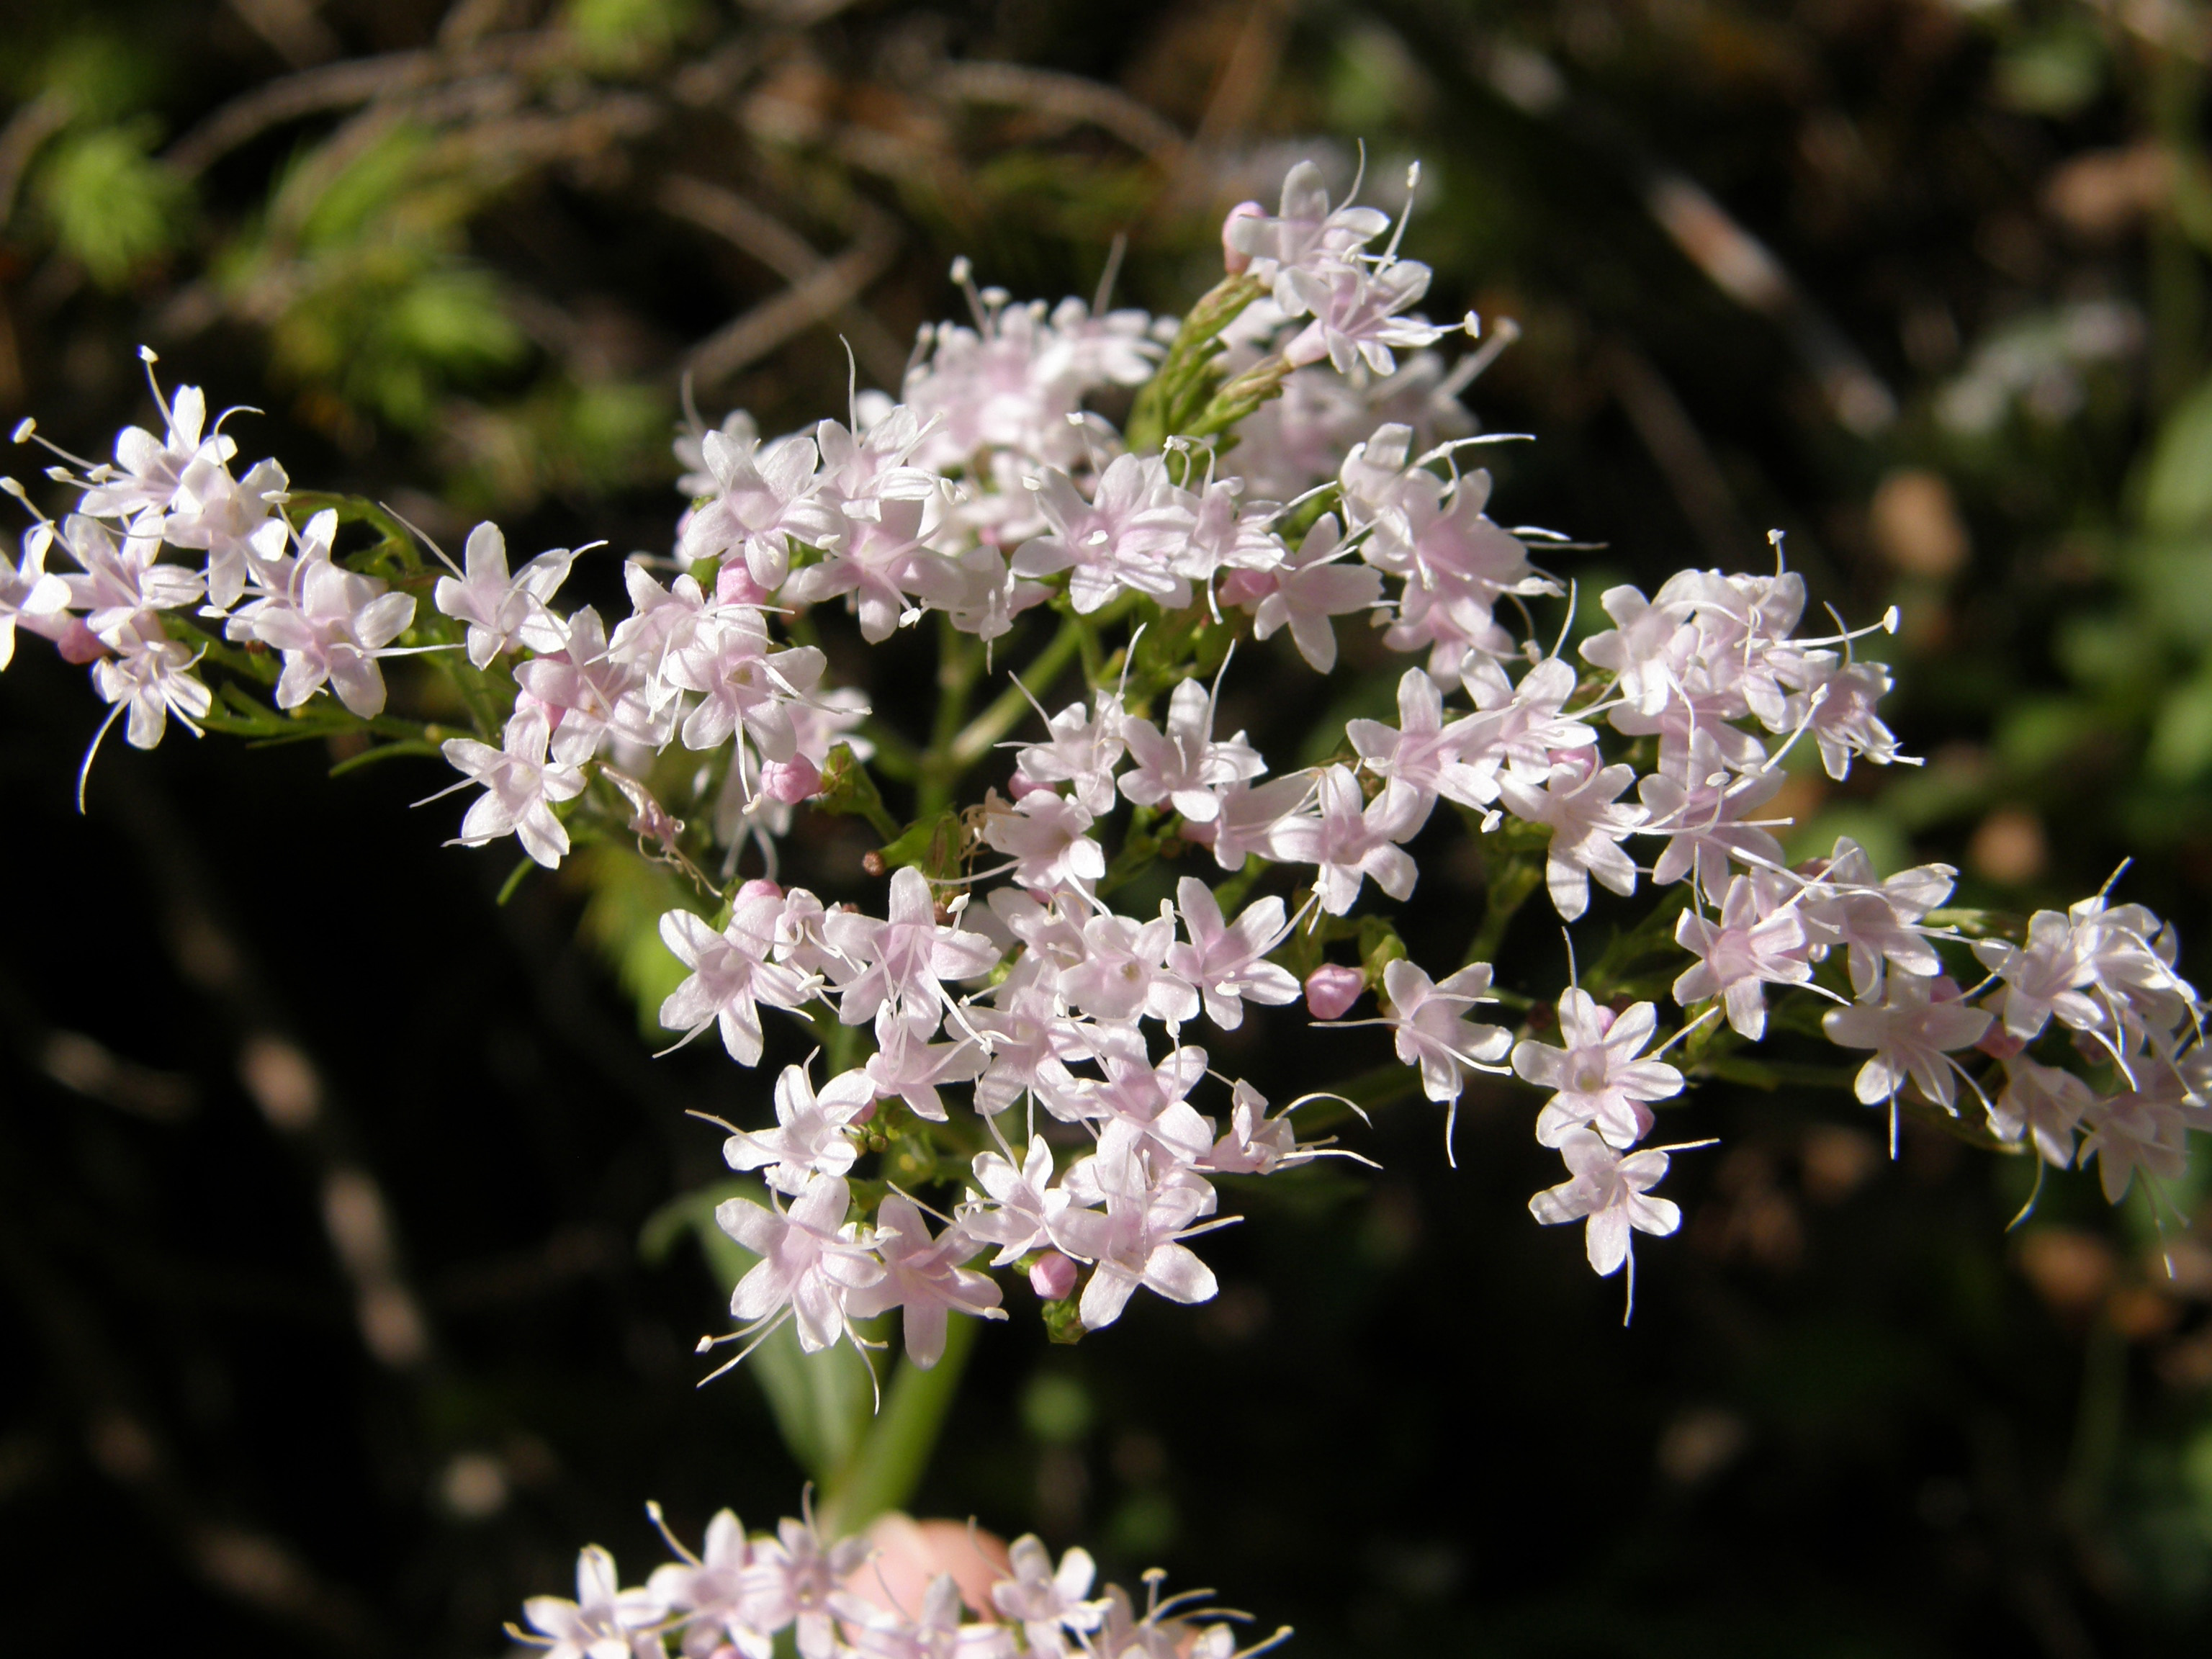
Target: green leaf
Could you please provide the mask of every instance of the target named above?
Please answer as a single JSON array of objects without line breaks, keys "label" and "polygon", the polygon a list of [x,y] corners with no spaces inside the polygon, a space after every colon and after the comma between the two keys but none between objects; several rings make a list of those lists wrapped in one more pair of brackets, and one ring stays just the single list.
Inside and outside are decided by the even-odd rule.
[{"label": "green leaf", "polygon": [[68,135],[55,144],[40,173],[38,194],[62,250],[80,261],[96,283],[109,289],[125,285],[143,264],[171,248],[180,238],[185,224],[190,192],[182,178],[149,154],[160,134],[156,123],[136,120]]},{"label": "green leaf", "polygon": [[583,933],[599,949],[635,1006],[641,1031],[655,1047],[671,1039],[657,1018],[660,1005],[686,977],[687,970],[665,947],[658,933],[661,915],[671,909],[701,909],[699,894],[665,867],[650,863],[629,847],[602,842],[579,851],[570,866],[590,890],[581,921]]},{"label": "green leaf", "polygon": [[2156,435],[2142,477],[2141,514],[2144,528],[2154,536],[2179,535],[2212,526],[2212,380],[2191,392],[2167,416]]}]

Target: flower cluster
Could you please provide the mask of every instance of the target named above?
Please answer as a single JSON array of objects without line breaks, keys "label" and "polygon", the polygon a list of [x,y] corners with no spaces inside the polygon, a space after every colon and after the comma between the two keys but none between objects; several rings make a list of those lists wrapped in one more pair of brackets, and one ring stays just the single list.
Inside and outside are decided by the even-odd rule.
[{"label": "flower cluster", "polygon": [[[20,625],[85,662],[137,746],[159,741],[167,720],[261,736],[339,730],[435,746],[473,787],[459,838],[560,864],[577,831],[637,839],[698,884],[699,902],[662,917],[661,937],[686,972],[659,1015],[685,1042],[712,1030],[741,1066],[767,1056],[766,1009],[805,1024],[829,1058],[781,1067],[772,1126],[728,1127],[727,1162],[762,1182],[717,1218],[758,1260],[733,1293],[734,1342],[792,1324],[804,1349],[868,1339],[856,1322],[901,1312],[908,1357],[933,1364],[952,1315],[1002,1317],[996,1270],[1023,1268],[1063,1335],[1112,1324],[1138,1288],[1192,1303],[1216,1288],[1189,1240],[1220,1224],[1220,1178],[1274,1173],[1342,1150],[1297,1135],[1285,1105],[1217,1069],[1206,1035],[1301,1000],[1317,1022],[1388,1029],[1410,1088],[1454,1109],[1476,1072],[1541,1091],[1534,1131],[1569,1173],[1530,1203],[1539,1222],[1582,1221],[1596,1271],[1629,1269],[1632,1234],[1675,1229],[1654,1110],[1778,1030],[1844,1051],[1834,1078],[1870,1106],[1955,1118],[1960,1082],[1986,1108],[1988,1137],[2057,1164],[2095,1158],[2109,1195],[2177,1170],[2185,1129],[2207,1127],[2198,1003],[2157,918],[2103,896],[2021,923],[1948,905],[1954,872],[1935,864],[1883,877],[1853,842],[1793,867],[1766,811],[1796,750],[1829,772],[1907,760],[1876,712],[1890,678],[1850,631],[1805,634],[1806,585],[1778,560],[1772,574],[1696,570],[1602,593],[1597,632],[1540,631],[1528,607],[1570,592],[1534,560],[1564,538],[1496,523],[1459,397],[1486,352],[1444,366],[1439,330],[1408,310],[1430,282],[1379,212],[1331,198],[1303,164],[1273,214],[1247,204],[1224,227],[1230,274],[1181,322],[1078,302],[1024,305],[968,283],[973,323],[926,329],[899,396],[856,395],[848,416],[767,441],[743,412],[678,441],[689,499],[671,560],[630,559],[623,617],[560,601],[580,555],[556,549],[513,568],[497,526],[480,525],[442,574],[398,524],[362,504],[301,498],[273,460],[233,477],[235,447],[189,387],[164,407],[167,433],[124,432],[112,462],[52,469],[80,495],[67,517],[35,523],[0,588],[0,660]],[[1236,647],[1280,634],[1320,673],[1358,626],[1404,665],[1395,720],[1352,720],[1319,765],[1284,770],[1219,716]],[[867,764],[896,735],[829,675],[817,630],[841,607],[870,644],[936,615],[949,719],[927,751],[905,757],[918,816],[893,817]],[[1492,917],[1462,963],[1437,977],[1412,961],[1384,907],[1410,898],[1422,873],[1412,844],[1442,817],[1476,842]],[[1592,884],[1655,907],[1563,991],[1502,981],[1490,961],[1516,907],[1540,885],[1565,924],[1590,909]],[[881,909],[778,882],[778,843],[807,806],[865,816],[880,835]],[[416,652],[472,712],[472,737],[388,710],[385,664]],[[1036,612],[1059,630],[980,714],[965,708],[993,653],[1036,637]],[[1013,765],[961,807],[956,787],[999,748]],[[1220,878],[1165,880],[1162,860],[1209,853]],[[891,1183],[893,1168],[927,1170],[939,1208]],[[1134,389],[1125,432],[1088,404]],[[1051,711],[1060,680],[1081,662],[1081,693]],[[1149,873],[1151,910],[1113,902]],[[384,539],[341,552],[357,521]],[[58,547],[81,574],[46,574]]]},{"label": "flower cluster", "polygon": [[1034,1534],[1006,1544],[970,1526],[884,1516],[863,1535],[825,1540],[811,1513],[749,1538],[733,1512],[717,1513],[696,1553],[667,1530],[656,1504],[647,1510],[678,1559],[654,1570],[642,1586],[623,1588],[611,1553],[593,1545],[579,1554],[575,1599],[533,1596],[523,1607],[527,1630],[509,1626],[510,1635],[556,1659],[668,1659],[671,1642],[688,1659],[769,1659],[784,1632],[803,1659],[1249,1659],[1286,1638],[1288,1631],[1239,1649],[1232,1623],[1245,1616],[1205,1607],[1206,1591],[1163,1596],[1158,1573],[1147,1573],[1142,1606],[1118,1584],[1097,1585],[1094,1561],[1081,1547],[1067,1549],[1057,1564]]}]

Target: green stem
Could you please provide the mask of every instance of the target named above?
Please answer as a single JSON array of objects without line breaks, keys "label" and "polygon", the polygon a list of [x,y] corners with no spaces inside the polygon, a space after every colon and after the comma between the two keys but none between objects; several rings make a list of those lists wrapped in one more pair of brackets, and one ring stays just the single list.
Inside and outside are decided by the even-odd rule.
[{"label": "green stem", "polygon": [[[1029,712],[1030,703],[1020,685],[1011,684],[952,738],[949,750],[952,765],[963,773],[982,759]],[[1072,617],[1064,621],[1056,635],[1023,670],[1021,678],[1032,694],[1042,697],[1081,648],[1085,623]]]},{"label": "green stem", "polygon": [[1522,855],[1491,860],[1483,918],[1465,956],[1466,962],[1494,962],[1507,930],[1516,913],[1543,882],[1543,866],[1538,860]]},{"label": "green stem", "polygon": [[939,696],[931,741],[918,764],[917,817],[933,817],[951,804],[962,769],[953,750],[966,720],[969,701],[982,668],[981,644],[954,629],[948,618],[941,620],[938,678]]},{"label": "green stem", "polygon": [[859,1532],[878,1516],[908,1504],[919,1486],[942,1431],[975,1339],[977,1321],[958,1316],[950,1320],[944,1351],[934,1368],[923,1370],[902,1356],[882,1407],[853,1455],[827,1482],[820,1511],[823,1530],[832,1538]]}]

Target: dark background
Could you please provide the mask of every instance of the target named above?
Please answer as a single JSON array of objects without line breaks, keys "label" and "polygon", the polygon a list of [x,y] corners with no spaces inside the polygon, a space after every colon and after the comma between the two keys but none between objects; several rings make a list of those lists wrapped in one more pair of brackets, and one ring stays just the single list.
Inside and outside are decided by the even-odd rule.
[{"label": "dark background", "polygon": [[[1820,596],[1859,622],[1899,605],[1894,722],[1924,770],[1791,783],[1808,848],[1849,830],[1882,860],[1959,863],[1969,900],[2021,909],[2081,896],[2134,854],[2125,889],[2202,937],[2211,872],[2207,291],[2201,10],[1905,3],[717,8],[641,0],[539,5],[21,4],[0,53],[0,411],[88,452],[146,411],[133,346],[232,404],[245,460],[275,452],[301,484],[376,494],[443,535],[495,513],[518,550],[605,536],[617,551],[666,545],[678,373],[702,340],[845,250],[868,253],[860,302],[701,379],[702,408],[751,407],[771,433],[842,409],[845,335],[880,379],[921,319],[957,313],[951,256],[1023,295],[1089,292],[1118,232],[1130,302],[1176,311],[1214,278],[1219,213],[1312,153],[1347,179],[1357,138],[1387,206],[1412,155],[1427,169],[1407,251],[1437,265],[1432,312],[1516,318],[1526,333],[1469,397],[1486,425],[1541,437],[1498,458],[1498,514],[1607,544],[1571,568],[1587,589],[1692,564],[1762,568],[1774,525]],[[690,1247],[647,1261],[646,1219],[719,1173],[718,1136],[683,1110],[760,1115],[768,1078],[695,1049],[655,1062],[615,958],[653,897],[620,860],[584,861],[495,905],[512,854],[454,850],[440,768],[405,759],[330,777],[331,752],[189,741],[103,755],[80,819],[70,784],[100,709],[76,671],[26,637],[0,687],[7,920],[0,928],[0,1486],[16,1641],[267,1654],[489,1654],[525,1595],[564,1590],[579,1544],[603,1541],[641,1579],[653,1496],[689,1534],[726,1503],[758,1527],[795,1508],[801,1477],[746,1377],[692,1389],[720,1295]],[[1884,1161],[1875,1119],[1839,1095],[1711,1090],[1668,1121],[1723,1146],[1677,1161],[1683,1235],[1643,1245],[1636,1322],[1525,1198],[1559,1176],[1517,1098],[1470,1098],[1450,1170],[1435,1110],[1401,1106],[1351,1139],[1383,1172],[1329,1166],[1233,1194],[1248,1221],[1206,1242],[1224,1293],[1197,1310],[1140,1299],[1109,1333],[1054,1350],[1019,1289],[988,1332],[916,1509],[1091,1547],[1116,1577],[1158,1561],[1325,1654],[1399,1646],[1509,1655],[2172,1653],[2212,1636],[2212,1260],[2179,1231],[2168,1281],[2147,1206],[2108,1212],[2087,1177],[2057,1176],[2015,1234],[2027,1172],[1929,1135]],[[1384,699],[1399,665],[1357,646],[1326,685],[1278,651],[1239,666],[1228,719],[1289,764],[1310,729]],[[1380,1063],[1384,1042],[1270,1018],[1222,1052],[1291,1088]],[[1473,930],[1476,873],[1437,836],[1407,933],[1419,960],[1444,963]],[[210,154],[209,118],[368,59],[380,94],[307,111]],[[1532,910],[1500,957],[1501,978],[1542,996],[1562,977],[1553,922]],[[797,872],[827,893],[864,890],[843,820],[799,837]],[[833,667],[896,711],[924,662],[906,641]],[[732,192],[791,238],[670,208],[676,176]],[[611,589],[611,556],[572,591]]]}]

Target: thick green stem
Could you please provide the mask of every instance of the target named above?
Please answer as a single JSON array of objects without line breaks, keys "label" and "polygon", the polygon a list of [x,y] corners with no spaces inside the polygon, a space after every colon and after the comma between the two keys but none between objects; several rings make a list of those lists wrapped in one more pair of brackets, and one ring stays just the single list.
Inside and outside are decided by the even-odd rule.
[{"label": "thick green stem", "polygon": [[1464,957],[1468,963],[1493,962],[1513,917],[1543,882],[1543,867],[1540,859],[1523,855],[1491,860],[1483,918]]},{"label": "thick green stem", "polygon": [[1012,684],[963,728],[951,741],[949,752],[952,765],[962,773],[984,758],[994,746],[1018,725],[1030,708],[1022,685],[1041,698],[1048,691],[1051,684],[1080,651],[1085,623],[1072,617],[1063,622],[1058,633],[1021,672],[1021,685]]},{"label": "thick green stem", "polygon": [[937,706],[931,742],[918,762],[917,817],[927,819],[944,811],[952,799],[962,769],[955,755],[955,746],[967,717],[968,703],[982,667],[981,643],[955,629],[947,619],[940,626]]},{"label": "thick green stem", "polygon": [[851,1458],[828,1482],[819,1512],[824,1531],[832,1537],[859,1532],[878,1516],[910,1503],[933,1453],[974,1342],[977,1321],[957,1316],[949,1322],[944,1352],[934,1367],[924,1370],[902,1356],[882,1407]]}]

